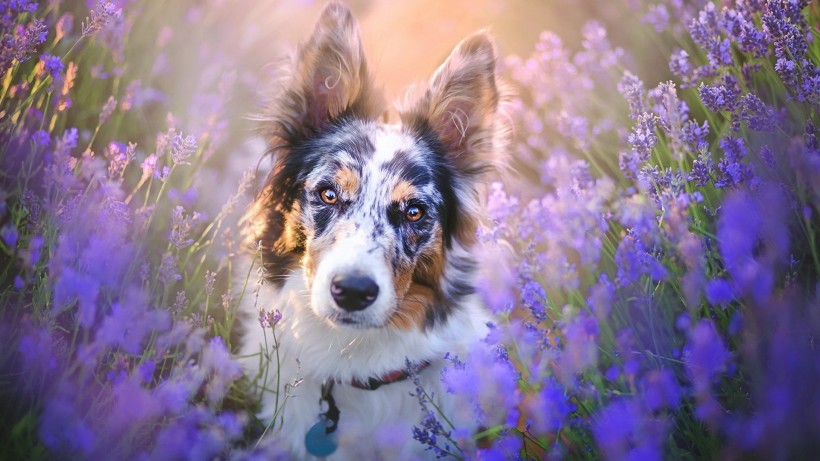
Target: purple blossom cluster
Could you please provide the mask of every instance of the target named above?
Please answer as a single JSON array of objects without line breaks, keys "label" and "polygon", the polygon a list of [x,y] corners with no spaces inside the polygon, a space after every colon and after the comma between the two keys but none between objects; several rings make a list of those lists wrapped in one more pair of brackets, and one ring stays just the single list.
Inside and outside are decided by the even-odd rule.
[{"label": "purple blossom cluster", "polygon": [[[249,450],[245,438],[253,418],[249,407],[235,404],[243,374],[232,352],[231,335],[237,301],[228,285],[234,229],[229,225],[253,177],[245,176],[236,195],[198,195],[210,167],[205,164],[212,154],[227,148],[223,134],[230,96],[221,78],[199,79],[198,95],[214,101],[207,125],[171,115],[170,98],[158,89],[168,84],[155,75],[139,80],[127,72],[121,54],[125,40],[146,40],[139,35],[127,36],[136,16],[153,7],[128,1],[104,2],[84,8],[52,2],[0,1],[0,28],[3,34],[0,61],[5,80],[0,99],[0,171],[0,305],[0,335],[3,352],[0,364],[5,384],[0,392],[0,440],[4,455],[22,459],[204,459],[263,456],[276,459],[282,453],[268,443]],[[140,123],[148,117],[145,110],[170,113],[155,138]],[[203,55],[203,70],[227,74],[225,64]],[[209,309],[209,305],[222,298],[222,309]],[[74,18],[87,18],[75,29]]]},{"label": "purple blossom cluster", "polygon": [[[490,336],[500,338],[500,359],[471,358],[444,376],[454,393],[469,400],[480,419],[482,396],[475,393],[476,382],[504,375],[498,364],[511,364],[519,378],[517,389],[505,391],[513,403],[496,401],[514,420],[491,419],[496,445],[476,447],[471,440],[460,445],[468,456],[495,456],[493,449],[516,445],[514,459],[560,458],[657,459],[689,456],[739,458],[751,455],[785,459],[810,456],[817,444],[811,432],[820,429],[814,396],[802,387],[818,377],[813,338],[820,325],[815,314],[820,257],[815,241],[820,200],[817,187],[817,131],[812,121],[816,103],[804,88],[819,55],[811,30],[820,18],[806,3],[740,1],[722,8],[709,3],[685,16],[668,14],[683,2],[633,4],[654,30],[670,32],[699,52],[670,49],[670,67],[677,80],[648,89],[634,71],[604,74],[577,56],[590,52],[587,46],[573,55],[555,36],[544,34],[532,57],[507,61],[520,98],[512,103],[516,126],[521,127],[515,146],[526,180],[518,185],[493,184],[487,200],[493,227],[480,233],[489,261],[508,261],[509,272],[494,266],[480,283],[479,291],[502,320]],[[596,99],[612,92],[623,96],[620,115],[596,106]],[[801,71],[787,77],[777,64],[786,53],[801,57]],[[617,52],[616,66],[629,69],[629,56]],[[467,369],[470,379],[453,380]],[[592,154],[608,141],[606,153]],[[799,412],[799,401],[813,410]]]},{"label": "purple blossom cluster", "polygon": [[2,35],[0,39],[0,72],[6,73],[16,63],[22,63],[28,60],[35,51],[46,39],[47,29],[46,23],[42,20],[32,18],[37,9],[37,2],[25,0],[8,0],[0,2],[0,31]]}]

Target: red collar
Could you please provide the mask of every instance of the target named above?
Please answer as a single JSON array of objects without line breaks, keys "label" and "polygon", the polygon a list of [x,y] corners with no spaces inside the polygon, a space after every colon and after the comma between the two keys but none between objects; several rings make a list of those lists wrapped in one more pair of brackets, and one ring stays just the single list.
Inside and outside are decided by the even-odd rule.
[{"label": "red collar", "polygon": [[374,390],[383,385],[406,380],[414,374],[419,373],[430,365],[430,362],[426,361],[422,361],[415,366],[415,370],[411,373],[407,368],[399,370],[395,370],[382,375],[379,377],[370,377],[366,382],[355,378],[349,383],[354,387],[365,390]]}]

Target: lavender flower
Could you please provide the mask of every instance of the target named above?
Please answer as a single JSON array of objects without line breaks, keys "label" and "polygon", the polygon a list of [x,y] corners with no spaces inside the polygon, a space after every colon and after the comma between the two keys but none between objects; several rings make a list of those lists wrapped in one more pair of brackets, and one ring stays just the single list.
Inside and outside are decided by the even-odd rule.
[{"label": "lavender flower", "polygon": [[225,393],[229,385],[241,375],[241,369],[239,363],[235,361],[226,347],[222,338],[217,336],[211,339],[203,352],[201,364],[203,368],[211,376],[205,388],[205,393],[208,401],[215,405],[220,404]]},{"label": "lavender flower", "polygon": [[644,15],[643,20],[653,26],[657,32],[663,32],[669,25],[670,18],[668,10],[664,4],[659,4],[655,5],[650,5],[646,14]]},{"label": "lavender flower", "polygon": [[177,134],[174,138],[170,150],[170,154],[174,164],[186,164],[185,160],[197,149],[197,143],[193,136],[188,136],[186,137],[181,134]]},{"label": "lavender flower", "polygon": [[213,294],[215,279],[216,281],[216,273],[208,270],[206,270],[205,279],[205,292],[207,296],[211,296]]},{"label": "lavender flower", "polygon": [[726,111],[730,112],[735,110],[740,91],[739,85],[736,78],[730,74],[725,74],[721,80],[721,84],[716,86],[711,86],[700,83],[699,92],[702,101],[707,108],[714,112]]},{"label": "lavender flower", "polygon": [[739,185],[748,179],[752,177],[752,170],[742,161],[747,155],[747,150],[743,139],[727,136],[720,140],[720,145],[724,152],[724,156],[719,162],[717,166],[717,177],[715,180],[715,186],[719,188],[733,187]]},{"label": "lavender flower", "polygon": [[706,139],[710,131],[708,122],[704,121],[702,125],[698,125],[698,123],[692,120],[687,120],[682,127],[682,139],[693,153],[705,154],[709,144]]},{"label": "lavender flower", "polygon": [[117,104],[117,100],[113,96],[109,96],[109,97],[102,109],[100,114],[99,123],[101,125],[105,123],[109,119],[113,113],[115,109]]},{"label": "lavender flower", "polygon": [[632,118],[637,119],[645,112],[645,103],[644,105],[645,92],[643,82],[631,73],[625,72],[622,78],[618,84],[617,89],[624,97],[629,105],[630,115]]},{"label": "lavender flower", "polygon": [[658,117],[652,113],[645,113],[638,115],[637,124],[634,128],[628,139],[639,159],[644,162],[649,159],[652,150],[658,142],[658,138],[655,132],[655,125]]},{"label": "lavender flower", "polygon": [[695,182],[698,187],[704,187],[711,181],[714,170],[714,163],[711,155],[708,151],[700,154],[698,156],[693,162],[691,170],[688,176],[688,179]]},{"label": "lavender flower", "polygon": [[517,375],[508,363],[500,361],[489,349],[485,343],[474,347],[464,367],[446,367],[442,372],[442,380],[448,392],[452,393],[458,403],[455,416],[458,421],[478,421],[486,427],[491,427],[498,424],[514,425],[518,414],[517,406],[521,395],[516,385]]},{"label": "lavender flower", "polygon": [[176,206],[173,211],[171,221],[172,226],[170,238],[171,244],[178,249],[183,249],[193,244],[194,240],[189,237],[190,232],[196,225],[200,219],[200,215],[196,212],[190,215],[185,215],[183,206]]},{"label": "lavender flower", "polygon": [[51,76],[55,80],[59,78],[64,69],[64,67],[61,59],[48,53],[43,53],[40,57],[44,70],[47,74]]},{"label": "lavender flower", "polygon": [[661,417],[655,417],[636,399],[627,399],[614,401],[608,405],[596,416],[593,428],[596,442],[605,459],[660,459],[664,440],[670,425],[668,419]]},{"label": "lavender flower", "polygon": [[673,409],[677,407],[681,399],[681,390],[673,373],[668,370],[652,370],[643,378],[642,383],[643,392],[647,407],[652,411],[656,411],[662,408],[666,408]]},{"label": "lavender flower", "polygon": [[113,3],[109,2],[100,1],[97,6],[91,12],[91,16],[86,18],[86,20],[82,25],[82,36],[92,36],[105,27],[113,20],[122,14],[122,10]]},{"label": "lavender flower", "polygon": [[178,263],[175,256],[170,252],[166,252],[163,256],[158,270],[159,280],[168,286],[182,279],[182,275],[178,273],[177,265]]},{"label": "lavender flower", "polygon": [[[35,20],[28,24],[23,28],[12,27],[14,23],[3,17],[4,32],[0,40],[0,69],[4,72],[11,68],[15,61],[21,63],[27,61],[35,51],[37,47],[45,41],[47,34],[47,27],[44,21],[40,20]],[[18,14],[24,12],[26,9],[16,10]]]},{"label": "lavender flower", "polygon": [[776,124],[774,111],[761,101],[756,95],[749,93],[740,98],[738,103],[738,107],[740,114],[740,119],[747,124],[750,129],[758,131],[774,131]]},{"label": "lavender flower", "polygon": [[683,86],[685,88],[691,86],[691,77],[693,70],[691,62],[690,62],[688,53],[684,50],[678,49],[670,56],[669,67],[673,75],[684,81]]},{"label": "lavender flower", "polygon": [[16,248],[18,241],[18,237],[19,235],[16,227],[10,224],[7,224],[0,229],[0,239],[12,250]]},{"label": "lavender flower", "polygon": [[714,382],[726,368],[731,356],[723,340],[718,334],[714,323],[707,318],[698,322],[689,332],[689,345],[684,355],[687,372],[692,380],[698,394],[709,393],[711,387]]}]

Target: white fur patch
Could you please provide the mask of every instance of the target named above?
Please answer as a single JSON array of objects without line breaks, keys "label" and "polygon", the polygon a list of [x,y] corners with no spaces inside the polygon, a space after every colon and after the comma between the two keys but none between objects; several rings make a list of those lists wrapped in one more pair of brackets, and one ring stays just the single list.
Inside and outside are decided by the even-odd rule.
[{"label": "white fur patch", "polygon": [[[341,412],[338,426],[340,447],[328,460],[359,459],[410,459],[425,455],[424,446],[412,439],[412,428],[423,415],[415,397],[409,394],[416,391],[411,381],[392,383],[371,391],[358,389],[346,384],[355,379],[365,380],[402,368],[407,359],[416,362],[428,360],[433,364],[420,373],[421,384],[428,393],[434,393],[442,410],[451,414],[449,400],[439,378],[443,355],[448,352],[464,357],[472,344],[486,335],[489,318],[476,297],[470,297],[445,323],[424,332],[417,330],[404,331],[384,328],[354,329],[333,326],[315,315],[310,308],[302,271],[295,271],[280,290],[264,284],[259,293],[260,306],[255,305],[254,296],[245,296],[241,305],[242,311],[256,319],[258,309],[282,311],[282,319],[276,327],[280,360],[278,371],[270,331],[265,332],[258,324],[251,325],[243,338],[240,354],[246,373],[252,378],[259,370],[259,353],[267,345],[271,362],[265,386],[273,391],[279,381],[280,405],[284,399],[287,384],[299,381],[299,385],[293,389],[280,414],[284,424],[273,435],[290,450],[297,459],[310,459],[305,450],[304,437],[310,427],[318,421],[321,383],[328,379],[339,380],[332,393]],[[276,394],[268,391],[263,399],[263,406],[259,418],[267,425],[275,411]],[[461,420],[460,427],[469,428],[475,423]]]}]

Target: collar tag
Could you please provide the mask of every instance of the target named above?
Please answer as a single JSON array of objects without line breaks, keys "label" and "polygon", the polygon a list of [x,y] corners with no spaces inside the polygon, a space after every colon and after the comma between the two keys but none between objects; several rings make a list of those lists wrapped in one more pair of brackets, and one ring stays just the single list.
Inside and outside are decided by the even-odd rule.
[{"label": "collar tag", "polygon": [[336,405],[332,393],[333,381],[329,380],[322,385],[320,400],[319,402],[320,410],[324,407],[323,403],[327,402],[327,411],[319,414],[319,421],[312,426],[306,434],[304,443],[307,451],[312,455],[318,457],[325,457],[335,452],[338,447],[338,439],[336,431],[340,415],[340,410]]}]

